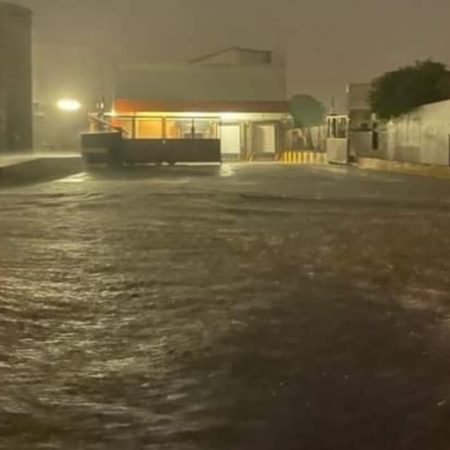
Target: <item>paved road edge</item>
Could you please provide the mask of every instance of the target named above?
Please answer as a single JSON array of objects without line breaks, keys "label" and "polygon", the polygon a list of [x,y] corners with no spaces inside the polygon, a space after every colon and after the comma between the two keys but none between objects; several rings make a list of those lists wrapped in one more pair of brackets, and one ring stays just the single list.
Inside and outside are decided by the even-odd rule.
[{"label": "paved road edge", "polygon": [[65,156],[63,157],[35,157],[35,158],[0,167],[0,187],[6,187],[21,184],[30,184],[40,182],[49,179],[58,179],[84,171],[83,161],[81,156]]}]

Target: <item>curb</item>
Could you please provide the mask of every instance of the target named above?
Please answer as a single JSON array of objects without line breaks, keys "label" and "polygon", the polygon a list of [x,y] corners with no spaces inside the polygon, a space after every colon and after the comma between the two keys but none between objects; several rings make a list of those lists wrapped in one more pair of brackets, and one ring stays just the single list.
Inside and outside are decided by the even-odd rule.
[{"label": "curb", "polygon": [[361,158],[357,160],[359,169],[374,170],[388,172],[431,177],[450,180],[450,167],[424,164],[402,162],[382,160],[373,158]]}]

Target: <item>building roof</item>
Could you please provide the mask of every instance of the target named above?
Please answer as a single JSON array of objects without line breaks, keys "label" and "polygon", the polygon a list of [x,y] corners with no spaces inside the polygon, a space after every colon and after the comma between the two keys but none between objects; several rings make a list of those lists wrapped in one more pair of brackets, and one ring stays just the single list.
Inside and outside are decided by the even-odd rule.
[{"label": "building roof", "polygon": [[228,112],[235,113],[288,113],[289,109],[289,102],[279,101],[158,101],[144,101],[124,99],[115,99],[114,108],[117,113],[150,112],[172,113],[179,112],[202,113],[224,113]]},{"label": "building roof", "polygon": [[190,60],[189,62],[194,63],[204,62],[212,58],[222,55],[226,53],[233,52],[265,54],[271,54],[271,51],[258,49],[246,48],[237,46],[233,46],[224,49],[195,58]]}]

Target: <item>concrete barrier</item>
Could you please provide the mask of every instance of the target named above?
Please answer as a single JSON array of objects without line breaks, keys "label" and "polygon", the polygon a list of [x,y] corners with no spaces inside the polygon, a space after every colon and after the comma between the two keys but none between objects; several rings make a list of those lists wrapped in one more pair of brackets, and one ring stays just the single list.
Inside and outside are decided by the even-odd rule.
[{"label": "concrete barrier", "polygon": [[412,163],[393,161],[384,160],[372,158],[360,158],[358,161],[358,166],[362,169],[374,170],[408,174],[434,177],[446,179],[450,179],[450,167],[446,166],[442,166],[423,164]]},{"label": "concrete barrier", "polygon": [[21,158],[16,161],[9,159],[2,160],[0,157],[0,186],[5,186],[19,184],[24,184],[37,182],[49,179],[55,179],[60,178],[78,173],[84,170],[83,162],[81,156],[73,155],[75,156],[31,156],[28,158]]},{"label": "concrete barrier", "polygon": [[279,162],[286,164],[311,164],[315,165],[320,164],[328,164],[328,158],[326,153],[310,151],[292,151],[288,150],[281,153],[278,158]]}]

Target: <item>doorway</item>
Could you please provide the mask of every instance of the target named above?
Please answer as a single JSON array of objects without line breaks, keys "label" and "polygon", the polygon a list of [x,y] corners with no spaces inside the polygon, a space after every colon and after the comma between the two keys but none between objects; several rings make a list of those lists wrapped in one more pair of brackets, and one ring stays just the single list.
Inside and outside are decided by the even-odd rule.
[{"label": "doorway", "polygon": [[221,153],[224,155],[240,156],[241,152],[241,132],[239,124],[229,124],[223,125],[222,123],[221,128]]}]

